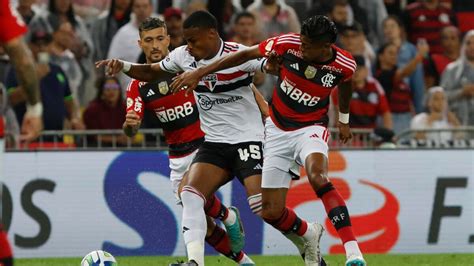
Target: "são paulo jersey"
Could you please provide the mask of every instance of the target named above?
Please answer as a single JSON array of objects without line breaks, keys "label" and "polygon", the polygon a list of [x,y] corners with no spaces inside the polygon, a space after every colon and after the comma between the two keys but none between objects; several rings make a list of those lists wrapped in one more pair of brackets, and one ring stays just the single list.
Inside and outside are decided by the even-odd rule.
[{"label": "s\u00e3o paulo jersey", "polygon": [[0,43],[5,43],[13,39],[26,33],[27,32],[27,28],[21,17],[16,10],[11,7],[9,0],[0,0]]},{"label": "s\u00e3o paulo jersey", "polygon": [[[238,66],[223,70],[206,76],[199,83],[194,93],[199,110],[201,122],[201,127],[205,134],[206,141],[233,144],[251,141],[263,141],[263,124],[261,118],[261,114],[250,86],[255,71],[262,70],[266,60],[252,60]],[[230,53],[234,53],[247,47],[236,43],[221,41],[221,46],[217,55],[213,59],[205,60],[195,61],[194,57],[188,53],[186,46],[179,47],[172,51],[165,59],[160,62],[160,67],[167,72],[175,73],[189,70],[193,70],[198,67],[207,65]]]},{"label": "s\u00e3o paulo jersey", "polygon": [[169,153],[171,158],[184,156],[196,150],[204,140],[204,134],[200,128],[199,114],[193,94],[186,96],[184,90],[175,94],[171,93],[169,85],[173,75],[170,75],[168,79],[161,80],[156,82],[144,82],[133,79],[129,84],[127,91],[127,112],[134,110],[142,119],[146,108],[155,114],[158,124],[163,130],[166,140],[169,145]]},{"label": "s\u00e3o paulo jersey", "polygon": [[353,74],[356,68],[356,64],[350,53],[332,44],[333,58],[325,62],[318,64],[313,64],[305,61],[302,57],[300,35],[292,33],[268,39],[259,44],[259,48],[263,57],[272,50],[282,57],[283,62],[280,71],[279,78],[274,91],[270,108],[270,115],[274,123],[280,128],[284,130],[292,130],[316,124],[327,126],[328,118],[327,114],[329,105],[331,92],[338,84],[349,80]]}]

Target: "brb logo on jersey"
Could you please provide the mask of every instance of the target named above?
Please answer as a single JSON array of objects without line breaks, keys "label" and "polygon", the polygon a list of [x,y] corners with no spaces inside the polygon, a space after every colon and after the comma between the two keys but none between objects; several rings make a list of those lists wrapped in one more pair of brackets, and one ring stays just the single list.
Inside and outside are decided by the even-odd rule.
[{"label": "brb logo on jersey", "polygon": [[281,90],[293,100],[303,104],[306,106],[311,107],[316,105],[320,99],[320,97],[312,96],[310,94],[306,93],[295,87],[295,84],[290,81],[286,79],[285,79],[281,82],[280,86]]},{"label": "brb logo on jersey", "polygon": [[241,96],[232,96],[228,98],[220,98],[212,99],[209,97],[205,95],[198,95],[198,102],[202,109],[207,111],[208,110],[213,109],[211,108],[215,105],[231,103],[232,103],[240,100],[244,98]]},{"label": "brb logo on jersey", "polygon": [[155,112],[160,122],[164,123],[171,122],[178,119],[183,118],[193,113],[194,110],[191,102],[186,102],[182,105],[179,105],[168,109],[162,110],[159,109],[155,110]]}]

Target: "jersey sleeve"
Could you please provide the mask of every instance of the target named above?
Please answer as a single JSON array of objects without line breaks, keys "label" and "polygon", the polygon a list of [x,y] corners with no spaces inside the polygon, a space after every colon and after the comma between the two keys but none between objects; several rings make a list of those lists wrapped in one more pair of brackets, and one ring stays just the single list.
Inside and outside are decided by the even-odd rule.
[{"label": "jersey sleeve", "polygon": [[186,46],[182,46],[175,49],[168,54],[159,64],[160,64],[160,68],[165,71],[171,73],[175,73],[182,72],[183,68],[179,65],[184,61],[187,51],[186,53]]},{"label": "jersey sleeve", "polygon": [[6,43],[20,36],[21,36],[27,32],[27,28],[17,11],[12,8],[9,0],[0,0],[0,26],[1,24],[0,33],[0,43]]},{"label": "jersey sleeve", "polygon": [[299,47],[301,43],[299,35],[297,34],[289,33],[291,34],[285,34],[275,37],[270,38],[261,42],[259,45],[259,49],[262,56],[267,56],[269,52],[275,52],[279,55],[283,55],[285,51],[290,48],[295,48]]},{"label": "jersey sleeve", "polygon": [[131,111],[135,111],[140,117],[141,118],[143,118],[144,114],[144,104],[139,91],[139,81],[134,79],[129,83],[129,84],[127,88],[126,95],[126,110],[127,112]]}]

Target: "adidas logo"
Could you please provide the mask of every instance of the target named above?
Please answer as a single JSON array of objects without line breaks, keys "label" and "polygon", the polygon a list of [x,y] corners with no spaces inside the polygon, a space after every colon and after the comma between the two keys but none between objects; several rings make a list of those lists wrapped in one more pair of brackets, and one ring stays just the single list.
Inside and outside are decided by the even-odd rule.
[{"label": "adidas logo", "polygon": [[311,134],[310,138],[319,138],[319,137],[316,133],[312,135]]},{"label": "adidas logo", "polygon": [[297,63],[293,63],[295,64],[290,64],[291,67],[298,71],[299,71],[299,64]]},{"label": "adidas logo", "polygon": [[189,66],[193,68],[197,68],[197,66],[196,62],[194,62],[189,65]]},{"label": "adidas logo", "polygon": [[261,164],[260,163],[258,164],[252,169],[257,170],[261,170],[262,168]]},{"label": "adidas logo", "polygon": [[154,91],[151,89],[149,89],[146,96],[149,97],[153,95],[155,95]]}]

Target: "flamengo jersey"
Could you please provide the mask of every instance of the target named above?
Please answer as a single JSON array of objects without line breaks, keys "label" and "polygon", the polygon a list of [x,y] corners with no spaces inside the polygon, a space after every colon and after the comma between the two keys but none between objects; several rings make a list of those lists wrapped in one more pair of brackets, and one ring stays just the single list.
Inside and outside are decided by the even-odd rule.
[{"label": "flamengo jersey", "polygon": [[13,9],[10,4],[10,0],[0,0],[0,43],[5,43],[11,41],[11,40],[24,34],[27,32],[27,28],[21,17],[17,12],[16,9]]},{"label": "flamengo jersey", "polygon": [[[253,92],[250,87],[254,72],[263,68],[266,60],[252,60],[236,67],[223,70],[209,75],[203,78],[199,83],[194,93],[199,110],[201,122],[201,127],[205,134],[206,141],[233,144],[251,141],[263,141],[263,125],[260,111],[256,102]],[[231,42],[225,42],[221,41],[221,46],[217,55],[213,59],[205,60],[195,61],[194,57],[190,55],[185,46],[178,47],[169,54],[165,59],[160,62],[161,69],[173,73],[191,70],[210,64],[229,53],[233,53],[246,48],[245,46]]]},{"label": "flamengo jersey", "polygon": [[133,79],[129,84],[127,91],[127,112],[133,110],[143,119],[145,108],[155,113],[160,126],[163,130],[169,147],[169,154],[171,158],[184,156],[196,150],[203,141],[204,135],[200,128],[199,116],[195,100],[193,95],[186,96],[184,90],[175,94],[171,93],[169,85],[171,82],[171,74],[169,79],[149,83],[140,81]]},{"label": "flamengo jersey", "polygon": [[327,114],[329,105],[331,92],[338,84],[349,80],[353,74],[356,68],[356,64],[351,54],[344,50],[332,44],[333,58],[326,62],[319,64],[312,64],[303,60],[300,48],[301,44],[300,35],[291,33],[268,39],[259,44],[259,48],[263,57],[272,50],[282,57],[283,61],[278,81],[274,91],[270,108],[270,115],[274,123],[283,130],[293,130],[316,124],[327,126],[328,118]]}]

